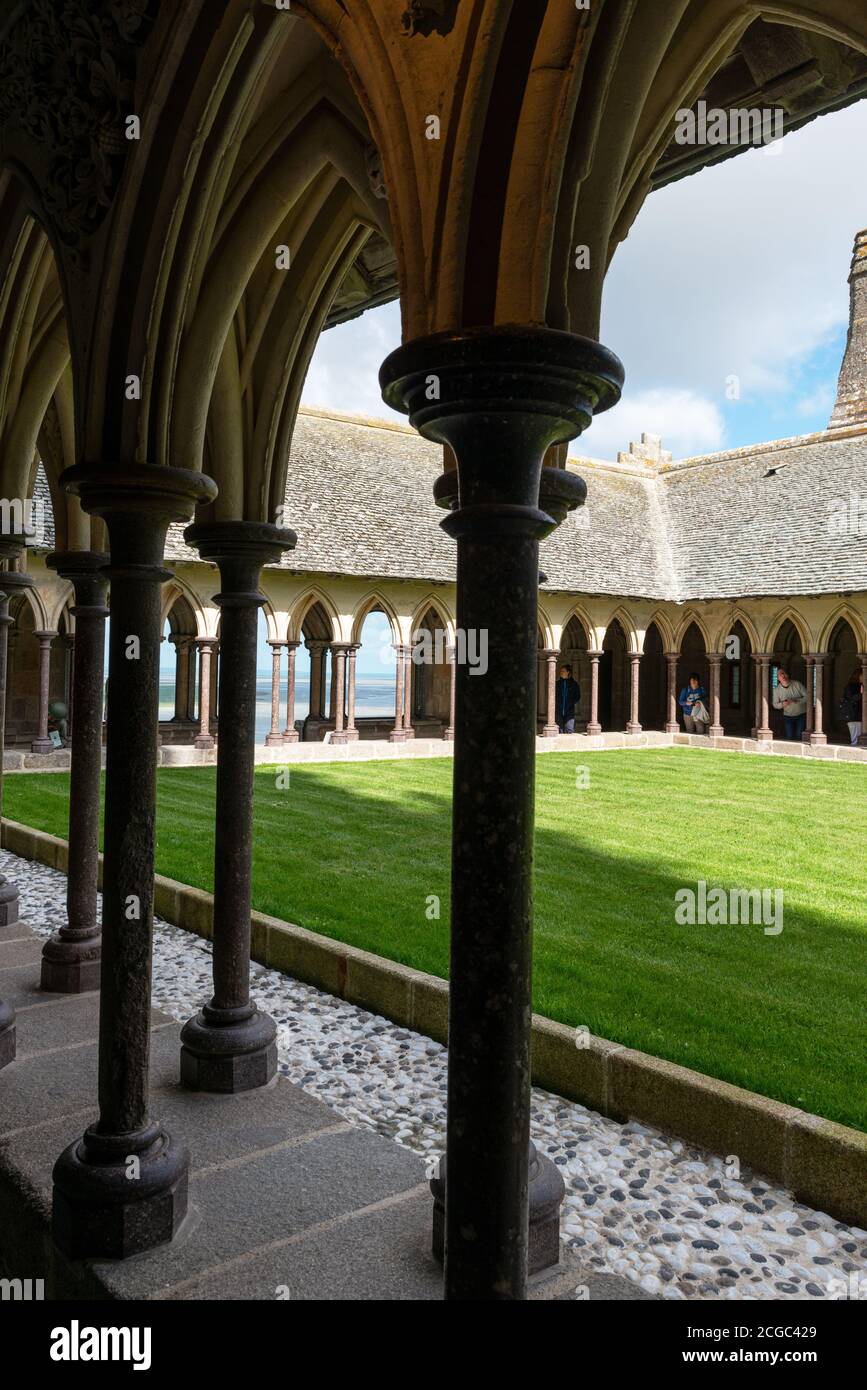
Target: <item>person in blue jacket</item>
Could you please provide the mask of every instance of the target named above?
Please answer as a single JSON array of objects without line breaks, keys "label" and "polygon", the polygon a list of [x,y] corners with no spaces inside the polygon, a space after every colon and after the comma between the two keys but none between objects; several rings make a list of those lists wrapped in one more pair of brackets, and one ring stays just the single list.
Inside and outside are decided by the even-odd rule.
[{"label": "person in blue jacket", "polygon": [[707,731],[707,723],[693,717],[693,708],[700,701],[706,710],[708,697],[702,685],[698,673],[692,672],[689,677],[687,684],[682,689],[677,700],[683,715],[686,732],[704,735]]},{"label": "person in blue jacket", "polygon": [[580,700],[580,688],[572,675],[572,666],[563,664],[560,669],[559,677],[555,686],[555,714],[557,726],[561,733],[574,733],[575,717],[576,706]]}]

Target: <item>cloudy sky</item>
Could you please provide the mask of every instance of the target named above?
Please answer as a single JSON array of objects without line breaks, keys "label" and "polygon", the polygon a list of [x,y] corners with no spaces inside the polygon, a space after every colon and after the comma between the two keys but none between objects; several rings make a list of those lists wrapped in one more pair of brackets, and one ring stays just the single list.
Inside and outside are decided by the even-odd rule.
[{"label": "cloudy sky", "polygon": [[[658,434],[678,458],[824,428],[832,407],[848,317],[848,273],[854,233],[867,225],[867,199],[861,153],[867,145],[866,100],[838,114],[822,118],[768,149],[751,151],[652,194],[611,266],[603,308],[602,341],[624,360],[627,385],[620,406],[597,419],[576,450],[597,457],[612,457],[646,430]],[[400,339],[399,310],[393,303],[323,335],[311,366],[303,398],[307,404],[389,418],[376,386],[378,365]],[[740,399],[727,399],[727,384],[738,377]]]}]

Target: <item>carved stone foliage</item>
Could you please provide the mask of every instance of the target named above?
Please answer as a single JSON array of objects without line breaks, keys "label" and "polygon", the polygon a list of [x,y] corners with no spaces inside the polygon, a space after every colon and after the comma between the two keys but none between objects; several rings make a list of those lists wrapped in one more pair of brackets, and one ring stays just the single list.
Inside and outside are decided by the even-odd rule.
[{"label": "carved stone foliage", "polygon": [[0,128],[22,134],[44,158],[38,175],[45,206],[61,239],[72,248],[94,232],[108,209],[128,150],[124,118],[131,113],[136,51],[149,34],[160,0],[32,0],[0,46]]},{"label": "carved stone foliage", "polygon": [[435,32],[441,35],[445,35],[451,32],[455,22],[459,0],[411,0],[401,19],[403,33],[408,36],[419,34],[429,36]]}]

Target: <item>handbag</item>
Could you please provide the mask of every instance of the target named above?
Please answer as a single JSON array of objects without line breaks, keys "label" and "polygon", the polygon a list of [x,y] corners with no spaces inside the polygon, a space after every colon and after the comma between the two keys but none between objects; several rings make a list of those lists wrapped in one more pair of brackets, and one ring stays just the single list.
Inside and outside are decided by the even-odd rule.
[{"label": "handbag", "polygon": [[697,700],[693,705],[691,711],[691,716],[694,721],[706,724],[710,723],[709,715],[704,704],[701,700]]}]

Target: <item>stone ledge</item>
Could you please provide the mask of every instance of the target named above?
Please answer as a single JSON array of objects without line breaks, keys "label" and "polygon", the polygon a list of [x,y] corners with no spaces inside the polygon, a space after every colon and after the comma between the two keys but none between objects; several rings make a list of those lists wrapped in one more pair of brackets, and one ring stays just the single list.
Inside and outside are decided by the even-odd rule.
[{"label": "stone ledge", "polygon": [[[535,1084],[617,1121],[636,1120],[725,1157],[733,1155],[790,1191],[801,1201],[848,1223],[867,1229],[867,1134],[668,1061],[589,1034],[580,1037],[576,1029],[538,1015],[532,1015],[532,1077]],[[253,912],[251,956],[256,961],[445,1044],[448,1038],[448,982],[259,912]],[[155,905],[158,916],[208,939],[211,934],[213,901],[211,894],[156,875]],[[7,819],[2,820],[2,845],[11,852],[65,871],[67,842]]]}]

